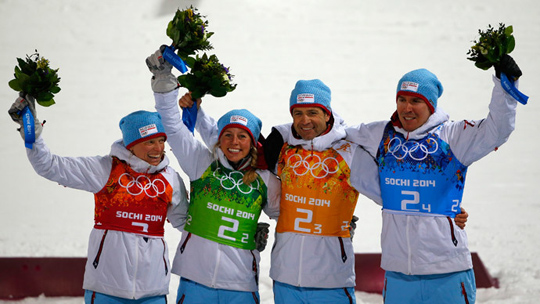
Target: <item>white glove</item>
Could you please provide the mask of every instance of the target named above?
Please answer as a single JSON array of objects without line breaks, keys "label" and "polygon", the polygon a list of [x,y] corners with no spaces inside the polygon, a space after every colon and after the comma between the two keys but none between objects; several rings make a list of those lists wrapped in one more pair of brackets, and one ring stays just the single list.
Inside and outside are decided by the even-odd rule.
[{"label": "white glove", "polygon": [[24,118],[22,114],[22,110],[26,107],[28,107],[34,118],[35,134],[35,140],[40,136],[42,129],[42,123],[38,120],[37,115],[35,108],[35,100],[32,96],[21,93],[20,95],[12,105],[8,111],[8,113],[14,122],[18,123],[21,127],[17,129],[19,131],[24,141],[25,137],[24,126],[24,122],[25,116]]},{"label": "white glove", "polygon": [[150,56],[146,58],[146,64],[151,72],[154,74],[151,80],[151,86],[153,91],[157,93],[166,93],[178,88],[179,86],[177,79],[171,72],[173,66],[162,57],[162,51],[165,46],[163,46]]}]

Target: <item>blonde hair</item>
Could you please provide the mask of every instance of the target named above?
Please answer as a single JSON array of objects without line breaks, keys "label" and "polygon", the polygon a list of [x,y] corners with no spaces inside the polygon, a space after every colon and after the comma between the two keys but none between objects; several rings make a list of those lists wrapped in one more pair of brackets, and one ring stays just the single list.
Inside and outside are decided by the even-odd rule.
[{"label": "blonde hair", "polygon": [[[244,172],[243,181],[244,184],[249,185],[256,180],[258,175],[256,171],[257,169],[257,165],[258,155],[257,150],[255,146],[251,145],[250,148],[249,155],[251,158],[249,169]],[[214,146],[213,153],[215,159],[217,159],[217,155],[216,150],[221,147],[218,141]]]}]

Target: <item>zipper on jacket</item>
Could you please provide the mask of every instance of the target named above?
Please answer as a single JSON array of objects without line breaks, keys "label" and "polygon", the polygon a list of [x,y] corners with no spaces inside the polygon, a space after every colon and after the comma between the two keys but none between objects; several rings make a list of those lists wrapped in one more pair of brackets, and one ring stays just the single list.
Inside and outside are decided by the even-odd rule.
[{"label": "zipper on jacket", "polygon": [[406,233],[407,250],[408,258],[408,274],[410,274],[412,273],[411,268],[412,260],[411,262],[412,256],[410,243],[409,232],[410,224],[410,220],[411,216],[407,216]]},{"label": "zipper on jacket", "polygon": [[339,243],[340,243],[341,257],[343,263],[345,263],[347,259],[347,256],[345,251],[344,244],[342,237],[338,237]]},{"label": "zipper on jacket", "polygon": [[166,245],[164,240],[162,239],[161,238],[163,245],[163,257],[162,255],[165,271],[165,275],[169,274],[168,273],[168,270],[166,258],[165,256],[166,252]]},{"label": "zipper on jacket", "polygon": [[449,217],[447,217],[447,219],[449,223],[451,234],[452,243],[455,245],[453,246],[457,246],[458,242],[456,236],[455,238],[454,226],[451,218]]},{"label": "zipper on jacket", "polygon": [[186,238],[182,244],[180,248],[181,255],[183,253],[187,244],[187,243],[191,236],[191,232],[189,232]]},{"label": "zipper on jacket", "polygon": [[252,265],[252,270],[254,273],[256,284],[258,287],[259,285],[258,270],[256,258],[252,250],[250,250],[250,252],[253,258]]},{"label": "zipper on jacket", "polygon": [[104,243],[108,230],[105,230],[102,236],[102,237],[98,251],[94,260],[93,263],[94,268],[97,269],[102,251],[103,249]]},{"label": "zipper on jacket", "polygon": [[301,286],[302,276],[302,262],[304,242],[305,237],[302,235],[299,258],[298,264],[299,262],[299,270],[298,277],[297,286]]},{"label": "zipper on jacket", "polygon": [[212,288],[215,288],[216,281],[219,267],[220,262],[221,258],[220,259],[221,253],[221,248],[219,248],[221,246],[227,246],[218,243],[217,246],[218,246],[219,249],[216,256],[216,264],[213,277],[212,280]]},{"label": "zipper on jacket", "polygon": [[135,265],[133,281],[132,297],[130,298],[135,299],[136,289],[137,276],[138,272],[139,260],[139,237],[135,238],[135,256],[134,261],[136,261]]}]

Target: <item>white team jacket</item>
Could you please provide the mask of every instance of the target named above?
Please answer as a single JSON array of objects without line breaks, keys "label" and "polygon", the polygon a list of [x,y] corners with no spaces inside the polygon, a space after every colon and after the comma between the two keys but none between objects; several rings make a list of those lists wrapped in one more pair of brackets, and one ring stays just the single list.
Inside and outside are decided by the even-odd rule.
[{"label": "white team jacket", "polygon": [[[94,291],[122,298],[135,299],[168,294],[170,277],[170,270],[167,245],[162,237],[154,237],[119,231],[109,230],[104,239],[104,230],[93,228],[90,235],[88,250],[88,259],[84,276],[83,289]],[[27,155],[36,172],[40,175],[63,186],[87,191],[93,193],[99,192],[105,185],[111,172],[113,155],[125,161],[137,172],[154,172],[164,169],[161,173],[168,181],[173,188],[173,199],[167,213],[167,218],[175,228],[184,225],[187,211],[187,193],[183,182],[178,173],[168,166],[169,161],[166,157],[158,166],[153,166],[135,156],[124,147],[121,139],[112,144],[110,155],[89,157],[63,157],[51,154],[41,135],[36,141],[32,149],[27,149]],[[97,268],[92,265],[100,247],[103,238],[104,241]]]},{"label": "white team jacket", "polygon": [[[184,232],[173,262],[172,272],[183,277],[212,288],[254,292],[258,290],[257,279],[259,272],[260,253],[256,250],[245,250],[222,244]],[[162,121],[168,137],[168,142],[177,158],[180,165],[191,181],[199,179],[217,155],[220,162],[227,168],[231,168],[221,150],[217,149],[215,157],[210,150],[214,145],[206,146],[195,138],[182,122],[177,102],[178,89],[164,94],[155,93],[156,109],[162,117]],[[277,218],[279,214],[279,202],[281,194],[280,182],[273,174],[266,170],[257,170],[258,175],[262,178],[268,189],[267,204],[263,210],[270,218]],[[257,270],[255,274],[253,269],[254,259]]]},{"label": "white team jacket", "polygon": [[[339,237],[322,237],[299,233],[285,232],[287,233],[276,233],[276,238],[272,253],[270,276],[274,280],[291,285],[301,287],[331,288],[350,287],[355,287],[354,249],[350,238],[341,238],[342,244]],[[353,153],[352,162],[348,164],[351,172],[350,183],[357,191],[381,205],[380,190],[377,175],[377,167],[372,157],[364,150],[353,144],[349,153]],[[297,139],[293,136],[291,123],[274,127],[281,135],[285,143],[295,146],[299,145],[308,150],[322,151],[341,144],[345,137],[345,132],[342,119],[334,113],[335,122],[332,128],[328,133],[310,140]],[[342,248],[347,259],[343,262]]]},{"label": "white team jacket", "polygon": [[[472,268],[472,262],[469,250],[466,232],[455,225],[452,220],[452,226],[445,217],[405,215],[401,214],[392,214],[383,210],[383,225],[381,238],[382,252],[381,267],[388,271],[393,271],[411,275],[439,274],[466,270]],[[411,139],[420,139],[435,131],[436,127],[443,124],[439,134],[440,138],[449,144],[451,149],[457,158],[463,165],[468,166],[475,162],[505,143],[514,128],[517,102],[502,89],[499,79],[492,77],[495,84],[487,118],[480,120],[450,121],[448,115],[439,107],[423,126],[412,132],[397,128],[396,131]],[[364,146],[375,157],[388,121],[380,121],[367,124],[363,124],[347,129],[348,139]],[[456,247],[452,242],[450,236],[452,228],[458,243]]]}]

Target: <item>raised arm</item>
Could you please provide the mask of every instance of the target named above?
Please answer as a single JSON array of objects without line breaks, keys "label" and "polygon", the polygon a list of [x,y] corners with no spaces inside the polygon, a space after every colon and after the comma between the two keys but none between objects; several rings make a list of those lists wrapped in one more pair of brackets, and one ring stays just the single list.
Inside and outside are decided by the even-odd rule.
[{"label": "raised arm", "polygon": [[[15,122],[20,125],[21,131],[24,127],[23,118],[20,114],[23,108],[28,107],[34,118],[35,131],[35,142],[26,150],[28,158],[34,169],[39,175],[47,179],[58,183],[64,186],[94,193],[99,191],[105,184],[107,180],[112,166],[112,162],[110,156],[82,157],[63,157],[52,154],[46,145],[41,135],[42,125],[37,116],[34,103],[31,96],[18,97],[8,112]],[[21,134],[23,140],[26,136],[23,130]]]}]

